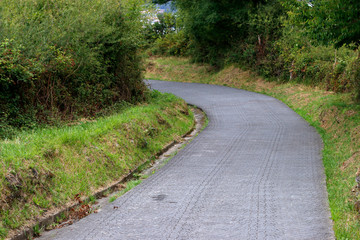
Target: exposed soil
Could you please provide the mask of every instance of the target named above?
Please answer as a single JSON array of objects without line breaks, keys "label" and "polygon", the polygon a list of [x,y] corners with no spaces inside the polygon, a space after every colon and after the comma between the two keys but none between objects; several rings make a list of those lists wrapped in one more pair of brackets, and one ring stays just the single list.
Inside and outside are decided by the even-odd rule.
[{"label": "exposed soil", "polygon": [[343,171],[349,167],[349,166],[353,166],[356,163],[360,162],[360,152],[355,152],[349,159],[344,162],[343,163],[340,168]]}]

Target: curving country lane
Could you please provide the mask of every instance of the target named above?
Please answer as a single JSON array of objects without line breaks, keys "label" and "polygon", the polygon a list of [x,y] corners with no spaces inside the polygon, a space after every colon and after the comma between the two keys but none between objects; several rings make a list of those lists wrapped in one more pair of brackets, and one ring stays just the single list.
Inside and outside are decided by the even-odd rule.
[{"label": "curving country lane", "polygon": [[278,100],[264,95],[226,87],[200,84],[157,81],[148,81],[152,88],[165,92],[170,92],[203,109],[209,117],[209,126],[165,166],[138,186],[120,198],[104,207],[99,213],[91,215],[68,227],[45,233],[40,239],[96,239],[100,240],[127,239],[247,239],[297,239],[334,239],[328,204],[324,171],[321,158],[322,141],[314,129],[298,115]]}]

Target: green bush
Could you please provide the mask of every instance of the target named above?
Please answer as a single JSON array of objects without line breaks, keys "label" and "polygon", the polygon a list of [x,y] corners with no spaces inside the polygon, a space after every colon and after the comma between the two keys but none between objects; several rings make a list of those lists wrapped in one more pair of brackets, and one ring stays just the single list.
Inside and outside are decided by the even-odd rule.
[{"label": "green bush", "polygon": [[[143,29],[144,27],[144,32],[145,38],[147,42],[147,47],[151,46],[156,40],[176,31],[178,26],[177,27],[177,22],[176,15],[172,13],[160,13],[156,14],[156,12],[152,12],[150,9],[147,14],[149,18],[145,23]],[[153,17],[156,16],[158,21],[154,21],[149,17]]]},{"label": "green bush", "polygon": [[360,101],[360,47],[357,51],[358,55],[356,59],[355,58],[351,64],[350,63],[346,71],[347,75],[351,76],[350,77],[350,79],[354,86],[356,94],[356,99],[359,103]]},{"label": "green bush", "polygon": [[358,51],[355,46],[351,45],[344,46],[337,48],[333,45],[323,45],[303,34],[304,30],[293,24],[291,16],[289,17],[279,2],[275,1],[259,5],[250,12],[248,22],[248,35],[246,39],[235,41],[227,56],[227,61],[231,63],[236,63],[256,71],[267,78],[274,78],[281,81],[294,81],[316,86],[320,86],[325,89],[337,92],[351,92],[355,91],[359,92],[359,73]]},{"label": "green bush", "polygon": [[156,39],[149,51],[151,55],[157,55],[176,56],[183,56],[187,55],[188,49],[188,44],[189,40],[185,34],[184,31],[178,31],[180,32],[176,32],[170,33],[161,38]]},{"label": "green bush", "polygon": [[129,101],[143,99],[145,87],[142,81],[140,59],[137,54],[141,41],[142,24],[141,20],[141,9],[144,4],[144,0],[127,0],[123,1],[111,0],[106,1],[96,0],[25,0],[21,1],[3,0],[0,5],[0,120],[11,126],[18,127],[30,126],[34,121],[50,123],[61,119],[69,119],[77,115],[86,116],[93,115],[103,108],[123,100]]},{"label": "green bush", "polygon": [[311,85],[321,86],[323,88],[337,92],[347,92],[354,91],[356,86],[356,70],[360,66],[355,62],[358,58],[358,50],[353,50],[354,46],[344,46],[340,48],[336,48],[333,46],[317,45],[313,45],[310,39],[303,37],[295,31],[289,31],[285,27],[284,32],[284,36],[275,42],[277,49],[272,56],[275,59],[270,61],[273,63],[272,68],[279,66],[283,68],[278,71],[281,74],[277,74],[274,70],[272,74],[285,81],[296,81]]},{"label": "green bush", "polygon": [[[273,79],[284,82],[293,81],[320,87],[337,92],[355,92],[360,99],[360,82],[359,49],[355,50],[359,44],[358,28],[348,28],[356,15],[353,15],[355,7],[348,1],[344,1],[344,9],[338,10],[338,0],[334,3],[326,0],[314,3],[312,8],[308,1],[286,0],[262,1],[250,1],[246,2],[229,0],[222,1],[208,0],[195,1],[185,0],[177,0],[176,4],[179,10],[178,18],[182,19],[184,28],[180,33],[168,35],[156,41],[152,50],[152,54],[176,55],[184,49],[194,62],[206,62],[219,67],[227,63],[234,63],[255,71],[269,79]],[[327,30],[336,29],[345,24],[345,32],[332,32]],[[327,12],[336,18],[332,19],[327,17]],[[349,43],[341,47],[340,43]],[[323,27],[329,23],[331,25]],[[340,11],[340,15],[336,14]]]}]

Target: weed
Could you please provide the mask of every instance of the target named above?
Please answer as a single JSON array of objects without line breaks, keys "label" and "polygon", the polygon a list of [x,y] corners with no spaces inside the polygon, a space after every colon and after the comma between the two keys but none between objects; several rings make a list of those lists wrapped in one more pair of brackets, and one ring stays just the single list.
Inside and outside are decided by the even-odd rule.
[{"label": "weed", "polygon": [[119,197],[115,195],[113,197],[112,195],[109,199],[109,201],[110,203],[114,201]]},{"label": "weed", "polygon": [[122,190],[109,198],[109,202],[113,202],[118,198],[123,195],[127,192],[131,190],[133,188],[140,184],[142,181],[142,179],[136,179],[138,180],[133,180],[126,183],[126,187]]},{"label": "weed", "polygon": [[7,236],[8,230],[5,228],[0,224],[0,238],[3,239]]},{"label": "weed", "polygon": [[33,227],[33,231],[35,236],[40,236],[41,232],[41,230],[42,230],[38,224]]},{"label": "weed", "polygon": [[92,196],[89,197],[89,202],[90,204],[94,204],[96,201],[97,200],[96,197],[92,195]]},{"label": "weed", "polygon": [[65,213],[61,213],[60,215],[56,217],[56,221],[54,222],[59,223],[61,223],[65,218],[66,220],[67,215],[66,217]]}]

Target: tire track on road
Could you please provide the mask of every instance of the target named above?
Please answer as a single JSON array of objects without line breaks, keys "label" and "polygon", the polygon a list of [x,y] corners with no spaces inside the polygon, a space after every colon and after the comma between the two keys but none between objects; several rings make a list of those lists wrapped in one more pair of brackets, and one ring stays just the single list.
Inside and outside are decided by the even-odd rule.
[{"label": "tire track on road", "polygon": [[183,98],[190,103],[200,107],[206,112],[209,118],[209,125],[205,130],[161,169],[130,191],[105,208],[97,214],[93,214],[68,227],[44,234],[43,239],[70,240],[77,239],[152,239],[255,239],[334,239],[328,206],[324,172],[319,153],[321,149],[321,142],[316,132],[303,120],[285,105],[270,97],[227,87],[185,83],[150,81],[151,85],[160,91],[171,92]]}]

